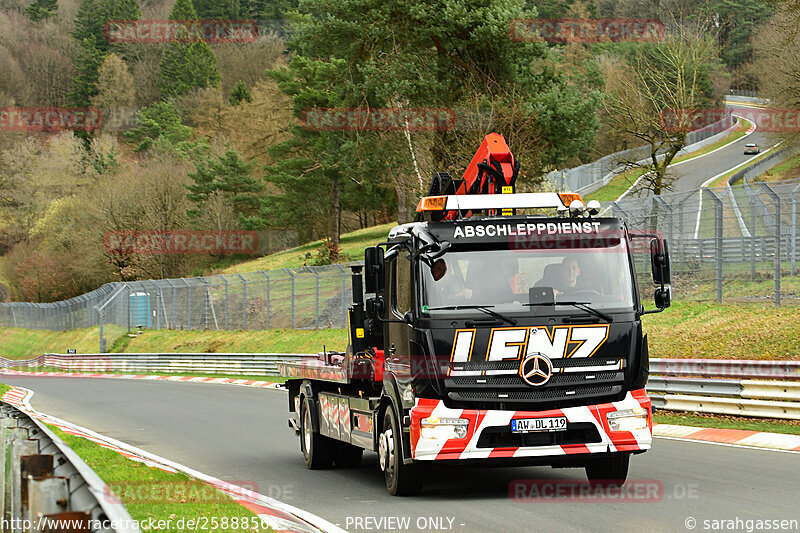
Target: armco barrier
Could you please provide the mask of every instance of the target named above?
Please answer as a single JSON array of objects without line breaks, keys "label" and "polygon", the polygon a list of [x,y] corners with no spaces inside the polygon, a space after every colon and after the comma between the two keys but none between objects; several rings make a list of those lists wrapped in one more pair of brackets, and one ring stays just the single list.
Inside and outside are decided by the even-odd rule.
[{"label": "armco barrier", "polygon": [[9,404],[0,401],[0,442],[3,455],[0,461],[0,485],[4,490],[0,491],[0,515],[3,519],[2,531],[56,531],[139,532],[140,530],[123,505],[108,496],[112,494],[109,488],[79,456],[42,423]]},{"label": "armco barrier", "polygon": [[[662,409],[789,419],[800,419],[800,380],[800,365],[799,361],[784,361],[685,359],[650,359],[651,376],[647,388],[655,407]],[[312,354],[246,353],[164,353],[87,354],[75,355],[46,354],[30,360],[16,361],[0,358],[2,368],[17,369],[54,368],[67,371],[138,373],[214,373],[234,375],[278,375],[276,363],[316,357]]]},{"label": "armco barrier", "polygon": [[46,354],[30,360],[16,361],[0,358],[0,366],[11,369],[47,367],[67,371],[137,373],[157,372],[162,373],[215,373],[237,375],[278,375],[276,363],[281,361],[294,360],[315,356],[306,354],[232,353],[166,353],[162,354],[152,353],[132,353],[128,354],[88,354],[74,355]]}]

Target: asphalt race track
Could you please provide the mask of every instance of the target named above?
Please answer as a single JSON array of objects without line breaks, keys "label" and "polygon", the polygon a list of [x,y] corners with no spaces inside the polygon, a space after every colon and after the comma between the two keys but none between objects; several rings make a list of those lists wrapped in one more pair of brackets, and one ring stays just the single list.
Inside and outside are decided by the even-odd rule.
[{"label": "asphalt race track", "polygon": [[[223,479],[256,482],[260,492],[305,509],[351,531],[411,531],[430,530],[468,532],[519,531],[690,531],[687,525],[695,524],[694,531],[715,531],[713,520],[741,520],[738,531],[747,531],[747,520],[800,519],[798,504],[800,454],[658,439],[651,451],[633,458],[629,480],[647,480],[646,487],[663,487],[644,499],[598,503],[563,501],[522,502],[509,498],[509,483],[519,479],[560,480],[585,480],[583,470],[537,467],[433,469],[423,494],[413,498],[390,497],[376,468],[376,455],[367,453],[360,468],[353,470],[308,471],[304,466],[297,439],[286,425],[286,392],[243,387],[159,381],[2,376],[2,382],[34,389],[33,407]],[[408,527],[399,528],[394,520],[408,518]]]}]

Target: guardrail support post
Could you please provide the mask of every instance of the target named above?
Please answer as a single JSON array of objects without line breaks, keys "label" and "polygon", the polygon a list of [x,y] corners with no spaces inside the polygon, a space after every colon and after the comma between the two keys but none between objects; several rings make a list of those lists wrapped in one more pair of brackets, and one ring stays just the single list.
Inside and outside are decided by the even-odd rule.
[{"label": "guardrail support post", "polygon": [[722,303],[722,284],[723,252],[722,248],[723,238],[723,206],[722,202],[710,189],[703,187],[702,192],[708,196],[714,203],[715,217],[715,265],[716,297],[718,302]]},{"label": "guardrail support post", "polygon": [[8,524],[8,504],[9,500],[6,494],[8,490],[6,466],[6,455],[10,449],[10,440],[12,433],[17,427],[17,420],[9,416],[0,417],[0,447],[3,451],[2,457],[0,457],[0,486],[0,515],[0,519],[5,520]]},{"label": "guardrail support post", "polygon": [[773,200],[775,208],[775,233],[774,256],[774,302],[776,307],[781,306],[781,207],[780,198],[768,184],[764,182],[758,182],[761,189]]},{"label": "guardrail support post", "polygon": [[18,438],[12,438],[10,449],[11,456],[10,475],[10,515],[12,519],[24,519],[24,511],[22,497],[22,456],[38,454],[38,442],[33,440],[28,440],[28,429],[18,429],[16,433]]},{"label": "guardrail support post", "polygon": [[65,503],[69,501],[69,492],[68,479],[61,477],[50,477],[43,479],[28,479],[27,512],[27,518],[35,523],[39,516],[46,516],[53,515],[64,512],[68,509]]}]

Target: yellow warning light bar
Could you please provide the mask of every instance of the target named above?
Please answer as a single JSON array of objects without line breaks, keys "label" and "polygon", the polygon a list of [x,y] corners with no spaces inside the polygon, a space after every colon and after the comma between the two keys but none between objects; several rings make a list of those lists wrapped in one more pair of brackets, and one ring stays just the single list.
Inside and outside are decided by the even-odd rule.
[{"label": "yellow warning light bar", "polygon": [[441,211],[445,209],[447,201],[447,196],[430,196],[421,198],[416,210],[417,212],[430,211]]},{"label": "yellow warning light bar", "polygon": [[571,203],[575,200],[577,200],[584,203],[580,195],[576,193],[558,193],[559,198],[565,207],[569,207]]}]

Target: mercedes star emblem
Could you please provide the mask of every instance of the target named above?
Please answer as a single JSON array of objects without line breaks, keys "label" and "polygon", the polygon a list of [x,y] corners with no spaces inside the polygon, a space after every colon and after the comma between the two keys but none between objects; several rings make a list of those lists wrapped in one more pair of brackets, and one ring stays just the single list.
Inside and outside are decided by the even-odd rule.
[{"label": "mercedes star emblem", "polygon": [[552,362],[548,357],[542,354],[537,353],[535,354],[529,354],[522,362],[520,366],[520,375],[525,382],[532,386],[541,386],[548,382],[552,375]]}]

